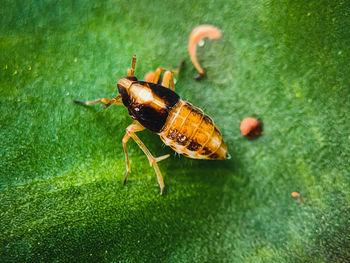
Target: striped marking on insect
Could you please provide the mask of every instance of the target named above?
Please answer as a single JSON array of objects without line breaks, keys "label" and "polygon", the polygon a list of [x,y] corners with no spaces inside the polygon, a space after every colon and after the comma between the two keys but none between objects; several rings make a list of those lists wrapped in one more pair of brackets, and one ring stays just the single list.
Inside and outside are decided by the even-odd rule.
[{"label": "striped marking on insect", "polygon": [[[174,74],[178,74],[179,70],[168,70],[164,68],[159,68],[154,72],[153,82],[138,81],[134,75],[136,60],[135,55],[132,60],[132,68],[127,70],[127,76],[119,80],[117,84],[119,95],[113,99],[103,98],[90,101],[75,100],[76,104],[91,105],[97,103],[104,103],[106,108],[113,104],[126,106],[130,115],[135,121],[126,128],[126,132],[122,141],[125,154],[126,166],[126,173],[123,181],[125,185],[130,169],[129,157],[127,149],[127,142],[131,138],[135,141],[148,158],[150,165],[154,168],[162,194],[164,193],[164,182],[163,177],[157,163],[158,162],[165,159],[170,156],[169,154],[155,158],[135,133],[147,129],[159,135],[162,141],[169,146],[175,151],[188,157],[198,159],[221,160],[230,158],[226,145],[218,128],[214,123],[213,120],[200,109],[187,102],[180,99],[179,95],[175,93]],[[160,77],[163,72],[163,78],[161,84],[158,84]]]}]

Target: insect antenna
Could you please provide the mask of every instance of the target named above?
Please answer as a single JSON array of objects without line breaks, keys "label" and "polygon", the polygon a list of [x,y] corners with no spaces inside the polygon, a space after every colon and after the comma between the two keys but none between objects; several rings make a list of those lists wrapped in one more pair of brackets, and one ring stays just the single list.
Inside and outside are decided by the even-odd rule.
[{"label": "insect antenna", "polygon": [[127,70],[127,76],[132,77],[134,76],[135,71],[136,59],[136,55],[134,55],[132,59],[132,68]]}]

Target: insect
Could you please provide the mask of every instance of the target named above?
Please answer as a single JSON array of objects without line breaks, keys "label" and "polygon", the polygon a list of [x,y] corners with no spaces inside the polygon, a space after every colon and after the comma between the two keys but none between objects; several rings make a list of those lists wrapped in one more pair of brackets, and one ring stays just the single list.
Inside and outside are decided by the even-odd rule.
[{"label": "insect", "polygon": [[[91,105],[97,103],[105,103],[105,108],[111,105],[121,105],[126,106],[130,115],[134,120],[133,123],[126,128],[126,132],[122,142],[125,154],[126,168],[126,173],[123,182],[125,185],[130,169],[129,157],[127,149],[127,142],[131,138],[135,141],[147,157],[151,166],[154,168],[162,194],[164,193],[164,183],[162,175],[157,163],[165,159],[170,156],[169,154],[158,157],[154,157],[145,145],[135,133],[147,129],[158,134],[163,142],[177,152],[191,158],[200,159],[214,159],[218,160],[231,158],[219,130],[211,118],[200,109],[185,101],[181,100],[179,96],[175,91],[174,76],[179,71],[169,70],[163,68],[159,68],[155,71],[153,82],[138,81],[134,75],[136,62],[136,55],[132,60],[132,68],[127,70],[127,76],[119,80],[117,84],[119,95],[112,99],[106,98],[102,98],[90,101],[74,100],[74,102],[85,105]],[[163,77],[161,84],[157,84],[162,73]]]}]

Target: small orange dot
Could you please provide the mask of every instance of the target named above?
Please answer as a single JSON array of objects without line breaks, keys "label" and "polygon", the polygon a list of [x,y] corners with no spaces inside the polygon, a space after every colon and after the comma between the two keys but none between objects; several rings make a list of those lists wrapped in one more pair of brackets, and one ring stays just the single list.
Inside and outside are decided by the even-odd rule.
[{"label": "small orange dot", "polygon": [[300,194],[296,192],[293,192],[291,193],[292,197],[297,198],[301,197],[300,196]]},{"label": "small orange dot", "polygon": [[155,76],[155,72],[148,72],[145,76],[144,78],[146,82],[153,82],[154,76]]},{"label": "small orange dot", "polygon": [[259,121],[254,118],[250,117],[246,117],[248,118],[243,119],[241,123],[240,128],[242,135],[243,135],[250,138],[254,138],[260,135],[262,130],[262,128],[259,122]]}]

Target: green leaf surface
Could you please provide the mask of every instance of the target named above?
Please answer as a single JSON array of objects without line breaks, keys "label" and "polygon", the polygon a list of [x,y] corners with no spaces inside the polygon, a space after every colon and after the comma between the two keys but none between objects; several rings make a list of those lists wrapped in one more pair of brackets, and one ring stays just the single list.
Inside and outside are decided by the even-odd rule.
[{"label": "green leaf surface", "polygon": [[[3,0],[0,9],[0,262],[347,262],[350,257],[350,66],[349,48],[350,44],[350,4],[347,0],[331,1],[100,1],[17,1]],[[159,67],[176,68],[183,58],[186,64],[177,79],[176,90],[182,98],[200,107],[216,121],[233,158],[226,161],[211,161],[195,160],[180,156],[164,145],[156,134],[144,130],[139,136],[156,157],[169,153],[172,157],[160,163],[166,186],[166,195],[160,196],[156,177],[145,156],[134,142],[128,142],[132,170],[127,185],[121,185],[125,170],[124,151],[121,143],[126,127],[133,121],[124,107],[114,106],[104,110],[102,104],[85,107],[73,103],[74,99],[112,98],[117,95],[116,82],[125,75],[133,54],[137,56],[136,74],[141,80],[145,73]],[[192,29],[201,24],[213,24],[222,30],[222,39],[206,42],[197,52],[199,60],[207,72],[207,78],[199,82],[194,81],[195,70],[187,52],[188,37]],[[253,115],[263,121],[263,135],[255,140],[248,140],[240,134],[239,126],[242,118]],[[294,191],[301,193],[301,198],[295,199],[290,195]]]}]

